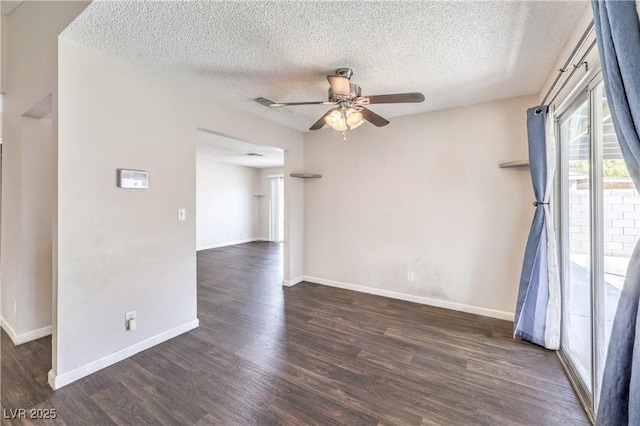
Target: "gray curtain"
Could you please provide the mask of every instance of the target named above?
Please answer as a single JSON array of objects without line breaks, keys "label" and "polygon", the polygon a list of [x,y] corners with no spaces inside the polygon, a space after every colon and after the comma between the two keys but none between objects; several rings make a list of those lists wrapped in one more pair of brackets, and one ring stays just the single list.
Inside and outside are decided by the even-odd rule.
[{"label": "gray curtain", "polygon": [[546,129],[548,106],[530,108],[527,112],[527,120],[529,159],[530,170],[536,203],[534,217],[526,247],[520,282],[514,322],[514,336],[520,336],[524,339],[545,347],[545,329],[549,288],[549,283],[547,269],[547,244],[546,225],[544,208],[545,192],[547,185]]},{"label": "gray curtain", "polygon": [[[640,24],[634,1],[598,1],[592,0],[595,27],[604,83],[611,112],[612,119],[624,159],[634,181],[636,188],[640,187]],[[640,425],[640,325],[638,307],[640,296],[640,249],[637,245],[631,258],[612,329],[605,367],[596,424],[603,426]]]}]

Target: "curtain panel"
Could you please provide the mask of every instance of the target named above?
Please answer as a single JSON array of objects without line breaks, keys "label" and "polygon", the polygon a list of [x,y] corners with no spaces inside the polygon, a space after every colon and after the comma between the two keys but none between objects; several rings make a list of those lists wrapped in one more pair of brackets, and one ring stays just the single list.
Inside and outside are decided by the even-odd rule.
[{"label": "curtain panel", "polygon": [[527,125],[530,169],[535,199],[535,213],[526,247],[517,301],[514,324],[514,337],[519,336],[526,340],[550,349],[558,349],[560,337],[560,289],[556,239],[553,218],[549,205],[552,193],[556,159],[555,144],[551,123],[552,115],[548,106],[530,108],[527,112]]},{"label": "curtain panel", "polygon": [[[604,83],[613,123],[623,156],[637,190],[640,186],[640,23],[636,9],[636,3],[632,1],[591,1]],[[640,325],[638,307],[640,296],[640,246],[636,246],[631,257],[612,328],[610,342],[607,354],[597,416],[597,424],[603,426],[640,425]]]}]

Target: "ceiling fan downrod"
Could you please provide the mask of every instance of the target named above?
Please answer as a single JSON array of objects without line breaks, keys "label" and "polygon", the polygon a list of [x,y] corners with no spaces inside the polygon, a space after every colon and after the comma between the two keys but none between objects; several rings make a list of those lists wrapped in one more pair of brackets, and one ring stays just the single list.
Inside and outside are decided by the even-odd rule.
[{"label": "ceiling fan downrod", "polygon": [[353,70],[350,68],[340,68],[336,70],[335,75],[340,77],[344,77],[348,79],[350,79],[351,78],[353,74]]}]

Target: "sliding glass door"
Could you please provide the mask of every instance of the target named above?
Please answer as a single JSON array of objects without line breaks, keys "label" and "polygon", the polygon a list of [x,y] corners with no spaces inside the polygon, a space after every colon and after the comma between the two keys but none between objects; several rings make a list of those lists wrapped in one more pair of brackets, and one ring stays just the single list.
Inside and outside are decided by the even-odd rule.
[{"label": "sliding glass door", "polygon": [[586,393],[591,392],[592,386],[591,374],[592,368],[592,314],[591,291],[592,276],[591,229],[592,200],[591,193],[591,142],[589,136],[589,98],[583,95],[575,104],[559,121],[562,165],[561,169],[562,201],[562,223],[563,311],[563,332],[562,345],[565,352],[579,378]]},{"label": "sliding glass door", "polygon": [[640,196],[635,189],[621,154],[613,126],[602,81],[596,80],[557,117],[560,152],[560,211],[563,302],[563,327],[561,352],[580,395],[591,410],[596,411],[603,369],[612,325],[630,257],[640,234]]}]

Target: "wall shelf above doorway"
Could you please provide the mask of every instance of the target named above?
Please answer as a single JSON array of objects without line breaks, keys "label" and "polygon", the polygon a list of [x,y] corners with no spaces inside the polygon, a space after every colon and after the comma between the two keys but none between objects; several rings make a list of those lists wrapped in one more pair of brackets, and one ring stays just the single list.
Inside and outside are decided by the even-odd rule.
[{"label": "wall shelf above doorway", "polygon": [[305,179],[321,178],[323,176],[319,174],[307,173],[291,173],[290,176],[293,177]]},{"label": "wall shelf above doorway", "polygon": [[518,160],[500,163],[499,166],[501,168],[528,168],[529,166],[529,162],[528,158],[523,160]]}]

